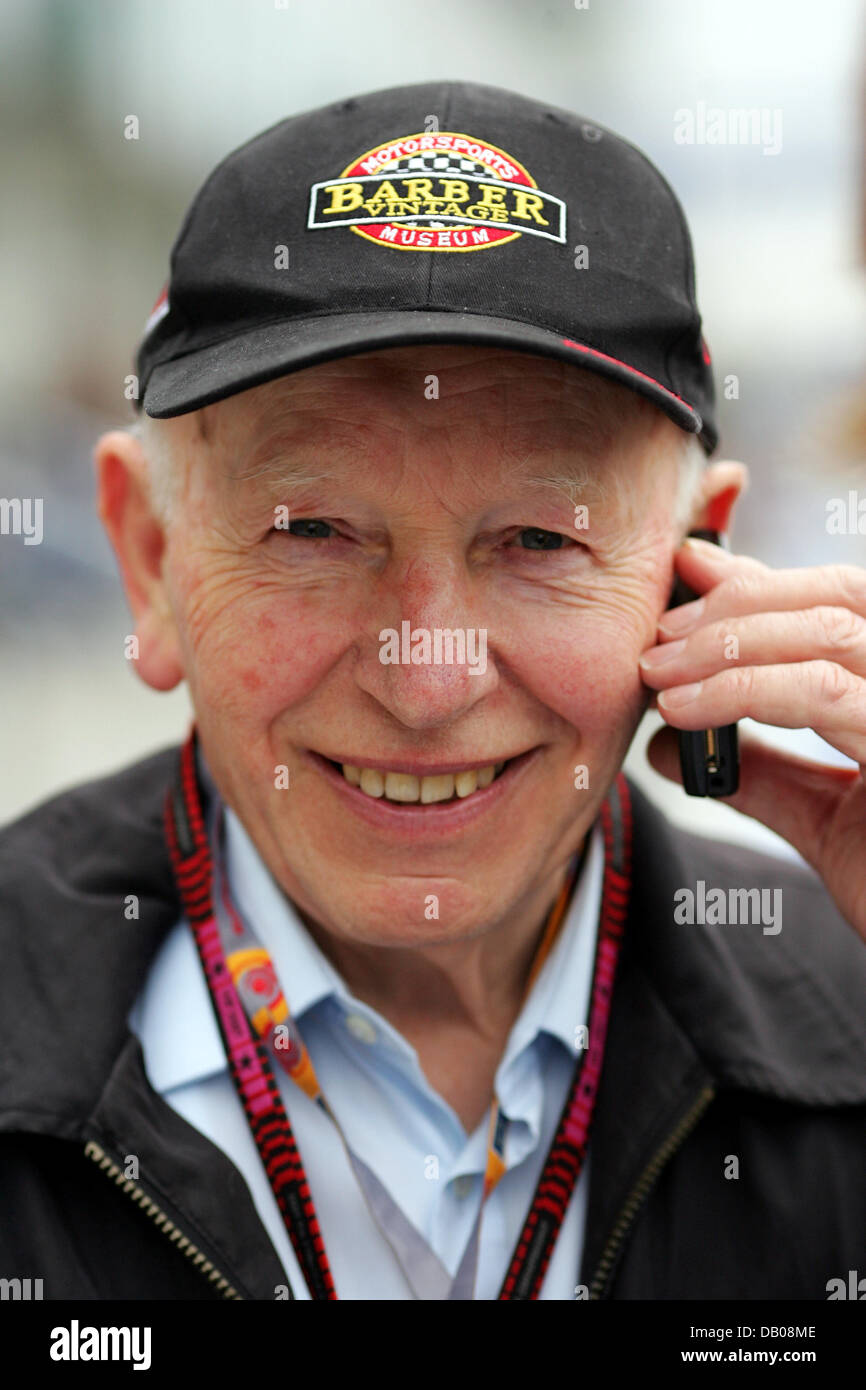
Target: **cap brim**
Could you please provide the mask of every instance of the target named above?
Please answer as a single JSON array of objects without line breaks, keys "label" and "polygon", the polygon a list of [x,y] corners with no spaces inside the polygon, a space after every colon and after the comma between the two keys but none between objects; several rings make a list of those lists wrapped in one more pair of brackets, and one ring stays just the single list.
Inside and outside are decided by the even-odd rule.
[{"label": "cap brim", "polygon": [[683,430],[698,435],[709,452],[716,441],[707,437],[699,412],[668,388],[634,366],[594,349],[589,345],[534,326],[505,319],[447,311],[415,310],[335,315],[270,323],[156,366],[147,381],[142,404],[147,415],[163,419],[185,414],[282,376],[326,361],[392,347],[438,343],[496,347],[556,358],[618,382],[650,400]]}]

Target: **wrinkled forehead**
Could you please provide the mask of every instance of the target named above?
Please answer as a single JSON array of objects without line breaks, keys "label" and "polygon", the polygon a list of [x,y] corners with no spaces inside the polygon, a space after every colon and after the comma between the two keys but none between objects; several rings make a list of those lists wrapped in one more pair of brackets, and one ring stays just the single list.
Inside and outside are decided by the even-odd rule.
[{"label": "wrinkled forehead", "polygon": [[327,428],[334,434],[362,434],[415,424],[421,429],[470,427],[473,432],[486,427],[500,444],[505,434],[528,450],[536,440],[548,447],[567,447],[569,443],[598,454],[654,434],[666,420],[656,407],[625,386],[560,361],[528,353],[461,346],[417,345],[350,356],[323,363],[239,394],[193,413],[197,440],[215,450],[267,450],[270,443],[305,439],[311,427]]},{"label": "wrinkled forehead", "polygon": [[417,467],[436,461],[437,491],[445,481],[444,456],[455,506],[457,494],[503,494],[539,486],[555,489],[564,501],[606,502],[630,513],[678,461],[688,436],[650,402],[618,383],[554,359],[513,351],[440,344],[383,350],[332,360],[251,389],[183,416],[156,424],[170,427],[169,447],[182,474],[198,474],[195,492],[232,499],[277,491],[288,495],[313,481],[367,486],[372,493],[386,494],[395,483],[395,458]]}]

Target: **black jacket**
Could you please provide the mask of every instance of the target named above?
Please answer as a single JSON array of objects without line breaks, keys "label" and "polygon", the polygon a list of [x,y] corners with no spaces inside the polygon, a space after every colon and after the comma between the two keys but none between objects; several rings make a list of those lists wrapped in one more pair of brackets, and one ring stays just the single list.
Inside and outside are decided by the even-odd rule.
[{"label": "black jacket", "polygon": [[[826,1299],[828,1281],[866,1272],[866,947],[838,914],[817,878],[799,866],[680,832],[631,784],[634,813],[633,886],[594,1127],[584,1255],[574,1280],[597,1299]],[[271,1299],[288,1281],[242,1176],[226,1155],[185,1121],[150,1086],[126,1018],[160,942],[181,913],[160,828],[163,798],[177,752],[171,749],[54,798],[0,831],[0,1279],[42,1279],[45,1299]],[[783,927],[777,936],[757,926],[687,926],[674,923],[674,893],[702,878],[708,886],[783,889]],[[123,1178],[127,1155],[139,1159],[139,1180]],[[129,894],[139,899],[139,917],[129,921],[123,910]]]}]

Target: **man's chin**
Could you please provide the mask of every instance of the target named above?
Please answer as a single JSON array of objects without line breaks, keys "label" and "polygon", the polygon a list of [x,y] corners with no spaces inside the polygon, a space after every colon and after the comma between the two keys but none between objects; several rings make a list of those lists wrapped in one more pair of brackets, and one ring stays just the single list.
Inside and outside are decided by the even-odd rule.
[{"label": "man's chin", "polygon": [[302,911],[301,918],[311,934],[326,950],[329,939],[335,938],[362,947],[392,949],[413,949],[469,942],[482,936],[496,925],[489,911],[482,911],[477,904],[471,911],[455,912],[443,904],[436,892],[424,893],[420,891],[410,900],[404,899],[399,910],[383,911],[382,906],[374,903],[343,913],[335,913],[331,903],[320,919]]}]

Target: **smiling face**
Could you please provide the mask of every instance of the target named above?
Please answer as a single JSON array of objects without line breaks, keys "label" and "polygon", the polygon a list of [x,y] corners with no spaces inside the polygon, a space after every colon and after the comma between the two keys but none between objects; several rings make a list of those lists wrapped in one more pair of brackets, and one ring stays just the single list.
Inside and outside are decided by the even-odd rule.
[{"label": "smiling face", "polygon": [[[276,879],[305,914],[335,934],[360,943],[404,945],[469,939],[520,913],[543,914],[619,768],[648,698],[637,667],[669,595],[673,552],[684,531],[674,515],[683,434],[659,412],[627,389],[543,358],[476,348],[423,347],[375,353],[314,367],[165,424],[184,476],[148,603],[139,600],[142,677],[162,689],[186,676],[205,755],[222,795],[239,815]],[[468,635],[468,661],[385,661],[387,629],[402,637],[405,623],[412,638],[446,629]],[[424,912],[430,894],[438,896],[438,918]],[[572,494],[549,479],[574,478]],[[470,662],[486,640],[486,661]]]}]

